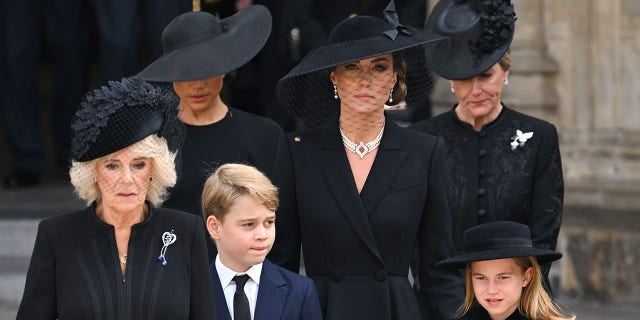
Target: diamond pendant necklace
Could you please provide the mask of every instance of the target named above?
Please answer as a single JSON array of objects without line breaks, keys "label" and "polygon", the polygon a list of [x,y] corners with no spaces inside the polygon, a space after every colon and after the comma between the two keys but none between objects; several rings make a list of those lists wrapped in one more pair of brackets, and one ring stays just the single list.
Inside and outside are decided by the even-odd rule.
[{"label": "diamond pendant necklace", "polygon": [[342,138],[343,144],[348,150],[358,155],[362,159],[369,153],[376,149],[379,145],[384,131],[384,121],[383,125],[378,135],[371,141],[365,144],[364,141],[361,141],[357,144],[348,138],[344,133],[340,126],[339,129]]}]

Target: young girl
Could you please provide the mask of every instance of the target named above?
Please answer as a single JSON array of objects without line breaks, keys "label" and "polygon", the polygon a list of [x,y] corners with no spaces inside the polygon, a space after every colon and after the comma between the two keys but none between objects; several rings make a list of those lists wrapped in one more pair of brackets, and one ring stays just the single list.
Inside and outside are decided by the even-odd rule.
[{"label": "young girl", "polygon": [[533,248],[529,228],[523,224],[507,221],[497,221],[480,225],[467,230],[464,234],[464,254],[439,262],[438,266],[465,268],[466,288],[465,300],[458,310],[457,316],[461,319],[477,320],[481,319],[502,320],[532,319],[541,320],[556,320],[575,319],[575,316],[566,316],[561,313],[542,285],[542,275],[539,263],[551,262],[562,257],[560,253],[550,250]]}]

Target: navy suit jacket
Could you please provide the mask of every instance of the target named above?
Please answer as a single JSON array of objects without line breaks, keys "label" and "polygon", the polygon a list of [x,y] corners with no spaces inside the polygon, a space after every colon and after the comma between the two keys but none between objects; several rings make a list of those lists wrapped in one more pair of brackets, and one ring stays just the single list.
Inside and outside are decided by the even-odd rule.
[{"label": "navy suit jacket", "polygon": [[[266,259],[263,263],[255,310],[254,320],[291,319],[302,319],[306,320],[323,319],[315,284],[311,279],[291,272],[270,262]],[[214,261],[210,265],[211,282],[216,306],[217,320],[230,320],[231,318]]]}]

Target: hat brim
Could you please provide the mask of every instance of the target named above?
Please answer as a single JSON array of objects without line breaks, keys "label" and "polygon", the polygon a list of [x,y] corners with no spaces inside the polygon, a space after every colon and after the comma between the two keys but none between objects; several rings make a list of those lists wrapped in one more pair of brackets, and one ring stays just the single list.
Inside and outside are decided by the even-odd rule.
[{"label": "hat brim", "polygon": [[272,24],[271,16],[267,8],[261,5],[252,5],[237,13],[220,21],[225,28],[222,34],[214,38],[204,41],[166,53],[133,77],[148,81],[159,82],[180,82],[206,79],[225,74],[234,70],[249,62],[252,58],[256,56],[265,44],[270,35]]},{"label": "hat brim", "polygon": [[535,256],[540,264],[554,261],[561,258],[562,254],[556,251],[531,247],[514,247],[512,248],[500,248],[486,251],[463,254],[437,262],[436,266],[440,267],[461,268],[465,268],[468,263],[478,261],[492,260],[510,258]]},{"label": "hat brim", "polygon": [[[443,44],[449,41],[447,37],[434,35],[429,35],[423,32],[415,32],[408,36],[402,33],[398,34],[395,41],[384,35],[363,39],[341,42],[317,48],[311,51],[286,75],[280,81],[286,81],[286,79],[325,69],[337,66],[346,63],[360,60],[391,53],[420,45],[440,50],[443,50]],[[436,56],[441,55],[440,51]]]},{"label": "hat brim", "polygon": [[[465,37],[450,36],[451,40],[449,54],[437,63],[431,63],[427,61],[428,65],[435,73],[448,80],[463,80],[471,78],[480,74],[487,70],[497,63],[509,48],[513,38],[513,31],[510,37],[500,46],[490,53],[483,52],[481,57],[475,58],[470,50],[469,39]],[[455,1],[447,0],[440,0],[433,9],[427,20],[425,31],[428,33],[443,36],[449,36],[438,28],[439,19],[457,3]],[[433,48],[426,48],[428,55],[436,54]]]},{"label": "hat brim", "polygon": [[[383,55],[414,48],[422,48],[419,54],[424,56],[423,47],[431,47],[438,48],[436,56],[439,60],[445,55],[448,47],[448,38],[439,36],[432,36],[416,31],[410,35],[399,33],[394,41],[384,35],[363,39],[341,42],[317,48],[308,53],[290,72],[279,81],[276,90],[276,95],[280,104],[292,117],[302,120],[307,127],[318,127],[336,119],[339,113],[339,101],[333,98],[332,84],[329,78],[329,70],[334,67],[351,62]],[[420,90],[416,88],[408,88],[408,92],[412,93],[412,89]],[[300,100],[300,95],[304,96],[304,104]],[[425,64],[425,76],[428,71]],[[430,60],[429,55],[425,59]]]}]

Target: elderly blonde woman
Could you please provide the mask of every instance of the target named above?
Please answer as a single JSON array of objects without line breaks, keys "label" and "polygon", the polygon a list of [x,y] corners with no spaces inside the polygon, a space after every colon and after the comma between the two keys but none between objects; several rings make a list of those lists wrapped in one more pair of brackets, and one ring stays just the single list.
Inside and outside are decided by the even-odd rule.
[{"label": "elderly blonde woman", "polygon": [[158,208],[167,195],[167,189],[176,183],[175,154],[169,146],[175,147],[181,138],[181,132],[172,103],[164,92],[142,81],[125,79],[120,82],[113,82],[87,96],[76,115],[73,126],[71,181],[77,193],[89,205],[85,210],[43,220],[40,224],[27,276],[24,294],[16,319],[214,319],[213,299],[210,288],[205,238],[200,217],[178,211]]}]

